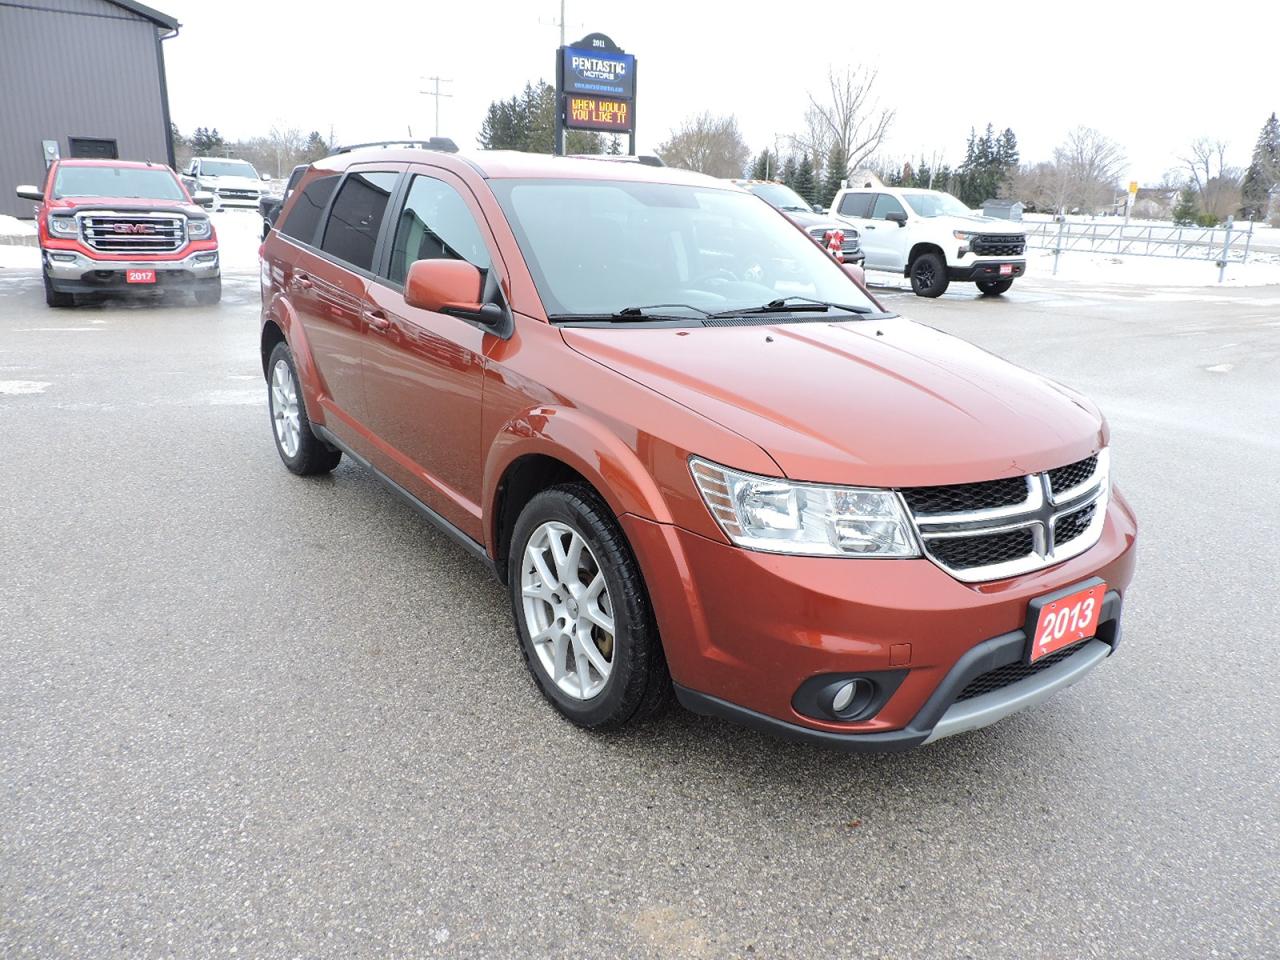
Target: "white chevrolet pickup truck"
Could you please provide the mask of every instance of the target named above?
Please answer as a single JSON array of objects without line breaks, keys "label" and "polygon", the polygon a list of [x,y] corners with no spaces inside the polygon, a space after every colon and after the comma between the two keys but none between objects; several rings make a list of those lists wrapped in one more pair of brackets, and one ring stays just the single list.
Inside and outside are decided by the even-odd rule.
[{"label": "white chevrolet pickup truck", "polygon": [[866,269],[900,273],[910,279],[915,294],[925,297],[941,297],[951,281],[974,282],[984,295],[1002,295],[1026,269],[1026,237],[1014,222],[979,216],[950,194],[934,190],[867,187],[841,189],[834,198],[829,212],[854,225],[860,234]]}]

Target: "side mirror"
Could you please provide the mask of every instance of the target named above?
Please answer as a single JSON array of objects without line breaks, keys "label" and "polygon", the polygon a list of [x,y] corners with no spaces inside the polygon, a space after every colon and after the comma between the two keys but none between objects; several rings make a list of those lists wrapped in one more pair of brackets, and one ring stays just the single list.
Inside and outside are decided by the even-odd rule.
[{"label": "side mirror", "polygon": [[494,270],[483,271],[465,260],[431,259],[415,261],[410,267],[406,278],[404,295],[407,306],[452,315],[483,324],[504,338],[510,335],[513,328],[511,313],[503,304]]},{"label": "side mirror", "polygon": [[827,211],[826,208],[817,205],[813,205],[812,209],[815,214],[825,215]]},{"label": "side mirror", "polygon": [[43,202],[43,193],[42,189],[33,185],[25,184],[19,185],[16,189],[16,195],[20,198],[37,202]]},{"label": "side mirror", "polygon": [[271,178],[269,174],[264,173],[259,176],[262,181],[269,181]]},{"label": "side mirror", "polygon": [[895,222],[900,227],[906,226],[907,216],[903,211],[891,211],[885,215],[884,219],[891,222]]},{"label": "side mirror", "polygon": [[468,261],[448,259],[417,260],[410,266],[406,279],[404,295],[407,305],[434,312],[454,311],[468,313],[479,313],[482,307],[480,299],[482,278],[480,270]]},{"label": "side mirror", "polygon": [[193,202],[203,207],[212,207],[215,200],[214,194],[206,191],[198,191],[193,194],[192,198]]},{"label": "side mirror", "polygon": [[842,265],[844,270],[848,276],[861,286],[865,286],[865,272],[862,266],[854,263],[846,263]]}]

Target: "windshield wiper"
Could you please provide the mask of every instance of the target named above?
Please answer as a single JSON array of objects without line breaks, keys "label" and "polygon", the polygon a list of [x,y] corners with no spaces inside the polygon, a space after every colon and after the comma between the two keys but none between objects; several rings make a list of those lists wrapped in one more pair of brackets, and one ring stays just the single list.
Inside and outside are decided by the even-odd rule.
[{"label": "windshield wiper", "polygon": [[[788,296],[773,300],[761,306],[726,310],[707,315],[712,319],[737,316],[781,312],[825,312],[833,308],[861,315],[875,313],[871,307],[840,304],[801,296]],[[800,303],[789,305],[792,301],[801,301]]]},{"label": "windshield wiper", "polygon": [[714,316],[707,311],[692,305],[677,303],[661,303],[644,306],[627,306],[611,313],[566,313],[548,315],[551,321],[585,321],[622,323],[669,320],[689,320],[694,318],[669,314],[650,312],[657,310],[678,308],[693,311],[704,316]]}]

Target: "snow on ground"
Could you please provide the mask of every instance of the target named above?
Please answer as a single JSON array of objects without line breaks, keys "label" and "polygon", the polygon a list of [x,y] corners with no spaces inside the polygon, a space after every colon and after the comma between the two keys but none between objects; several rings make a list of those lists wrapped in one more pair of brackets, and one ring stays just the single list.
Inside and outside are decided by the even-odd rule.
[{"label": "snow on ground", "polygon": [[0,242],[7,241],[17,238],[34,238],[37,232],[33,220],[20,220],[8,215],[0,215]]}]

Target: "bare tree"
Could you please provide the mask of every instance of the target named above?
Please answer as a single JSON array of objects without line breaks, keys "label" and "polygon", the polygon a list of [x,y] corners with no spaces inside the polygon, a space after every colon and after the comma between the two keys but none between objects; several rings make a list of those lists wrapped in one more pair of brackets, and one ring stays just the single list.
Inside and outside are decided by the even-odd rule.
[{"label": "bare tree", "polygon": [[672,131],[668,139],[655,149],[665,165],[683,168],[722,178],[742,177],[750,152],[737,127],[734,115],[720,116],[704,113],[684,122],[678,131]]},{"label": "bare tree", "polygon": [[821,99],[810,92],[810,106],[806,116],[807,132],[796,137],[797,143],[805,151],[825,158],[833,145],[840,145],[847,160],[847,170],[856,170],[866,165],[882,144],[895,117],[895,110],[881,107],[874,94],[877,71],[858,67],[837,74],[833,69],[828,72],[828,93]]},{"label": "bare tree", "polygon": [[1241,170],[1226,164],[1228,144],[1224,141],[1201,137],[1192,142],[1186,155],[1179,158],[1185,166],[1197,194],[1202,212],[1224,219],[1238,210],[1242,203],[1241,193],[1243,174]]},{"label": "bare tree", "polygon": [[273,126],[266,140],[274,161],[274,174],[276,178],[282,177],[288,169],[292,168],[303,149],[305,141],[302,132],[295,128],[282,128]]},{"label": "bare tree", "polygon": [[1119,145],[1095,129],[1086,127],[1079,127],[1068,134],[1067,140],[1054,151],[1054,164],[1057,168],[1055,189],[1058,209],[1079,209],[1088,213],[1094,213],[1112,202],[1118,188],[1120,175],[1126,163],[1126,157]]}]

